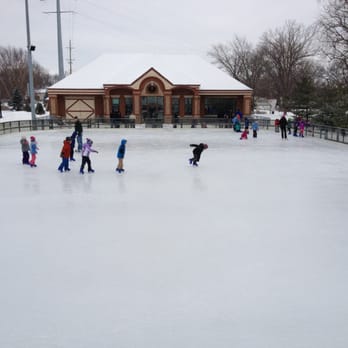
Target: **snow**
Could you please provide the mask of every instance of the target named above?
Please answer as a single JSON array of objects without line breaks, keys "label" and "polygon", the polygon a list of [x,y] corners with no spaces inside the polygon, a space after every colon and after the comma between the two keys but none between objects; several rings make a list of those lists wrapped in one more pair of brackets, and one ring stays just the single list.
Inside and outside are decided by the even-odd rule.
[{"label": "snow", "polygon": [[[0,123],[6,122],[19,121],[30,120],[32,119],[31,112],[21,111],[8,111],[2,110],[2,116],[0,119]],[[37,115],[36,113],[36,118],[38,119],[48,117],[49,115],[49,113],[47,113],[43,115]]]},{"label": "snow", "polygon": [[[62,141],[73,129],[0,135],[1,240],[0,245],[0,347],[5,348],[47,348],[68,347],[81,348],[110,347],[291,348],[344,348],[348,346],[348,243],[346,210],[348,205],[347,146],[314,138],[281,140],[278,132],[261,130],[257,139],[239,140],[239,135],[228,129],[85,129],[84,137],[92,138],[98,154],[90,154],[95,174],[79,175],[80,158],[71,163],[71,172],[57,172]],[[35,134],[40,148],[36,169],[21,165],[20,137]],[[189,143],[206,142],[210,147],[202,154],[199,168],[189,167],[187,160],[192,155]],[[116,151],[122,137],[128,139],[124,175],[116,174]]]},{"label": "snow", "polygon": [[233,78],[202,58],[194,55],[152,54],[104,54],[89,64],[50,87],[53,89],[75,89],[88,88],[103,88],[103,84],[125,84],[130,85],[150,69],[153,68],[172,83],[180,85],[199,85],[202,90],[251,90],[251,89]]}]

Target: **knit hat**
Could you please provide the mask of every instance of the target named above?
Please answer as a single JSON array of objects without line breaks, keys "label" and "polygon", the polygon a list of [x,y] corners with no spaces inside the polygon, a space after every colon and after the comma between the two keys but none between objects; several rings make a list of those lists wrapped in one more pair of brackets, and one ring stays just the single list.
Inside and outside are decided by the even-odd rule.
[{"label": "knit hat", "polygon": [[35,141],[35,137],[34,136],[30,136],[30,140],[33,141]]}]

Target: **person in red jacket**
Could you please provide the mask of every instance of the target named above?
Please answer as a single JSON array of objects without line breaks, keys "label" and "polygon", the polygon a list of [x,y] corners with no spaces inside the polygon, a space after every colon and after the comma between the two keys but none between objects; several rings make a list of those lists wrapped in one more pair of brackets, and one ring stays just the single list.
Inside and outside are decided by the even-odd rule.
[{"label": "person in red jacket", "polygon": [[58,169],[61,172],[66,171],[70,171],[69,164],[69,160],[71,152],[71,138],[67,136],[63,143],[63,145],[60,156],[62,159],[62,161]]},{"label": "person in red jacket", "polygon": [[244,129],[244,130],[241,135],[240,140],[246,139],[244,140],[248,139],[248,129]]}]

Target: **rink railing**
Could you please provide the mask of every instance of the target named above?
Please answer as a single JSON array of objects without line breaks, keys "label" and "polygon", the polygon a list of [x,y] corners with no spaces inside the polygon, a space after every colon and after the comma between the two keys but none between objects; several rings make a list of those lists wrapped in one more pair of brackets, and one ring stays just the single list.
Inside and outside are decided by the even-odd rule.
[{"label": "rink railing", "polygon": [[[74,120],[64,120],[56,118],[45,118],[45,119],[14,121],[0,123],[0,135],[15,132],[27,132],[37,130],[49,130],[70,128],[74,129]],[[163,120],[155,119],[146,119],[142,125],[136,125],[133,120],[123,118],[110,120],[102,118],[96,118],[82,122],[83,128],[133,128],[138,127],[163,128]],[[173,119],[173,123],[168,126],[175,128],[232,128],[231,121],[214,117],[203,117],[200,119],[194,119],[190,117],[185,118]],[[348,144],[348,129],[321,125],[310,125],[305,128],[305,136],[310,136],[332,141]],[[274,121],[268,120],[258,119],[259,128],[272,130],[276,132],[280,130],[274,125]],[[242,128],[245,126],[242,123]]]}]

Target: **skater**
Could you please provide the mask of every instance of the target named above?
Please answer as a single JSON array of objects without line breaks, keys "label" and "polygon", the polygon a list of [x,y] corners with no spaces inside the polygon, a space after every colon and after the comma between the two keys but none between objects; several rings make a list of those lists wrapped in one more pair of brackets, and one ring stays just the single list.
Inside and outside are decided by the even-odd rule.
[{"label": "skater", "polygon": [[208,148],[208,145],[203,143],[198,144],[200,145],[194,144],[190,144],[190,147],[194,147],[193,151],[193,158],[189,159],[190,164],[191,164],[194,166],[198,166],[198,163],[200,159],[201,154],[204,150]]},{"label": "skater", "polygon": [[75,120],[75,126],[74,124],[77,139],[78,147],[77,151],[80,152],[82,151],[82,144],[83,140],[82,136],[83,130],[82,124],[76,115]]},{"label": "skater", "polygon": [[66,137],[65,141],[64,139],[63,145],[60,156],[62,159],[62,161],[58,168],[59,171],[61,172],[66,171],[70,171],[69,165],[69,161],[71,148],[71,139],[70,137]]},{"label": "skater", "polygon": [[93,149],[92,148],[93,141],[92,140],[87,138],[85,144],[83,144],[82,151],[82,161],[80,169],[80,173],[83,174],[84,174],[84,169],[86,162],[88,166],[88,172],[93,173],[94,173],[94,171],[91,166],[91,162],[89,156],[91,152],[93,152],[97,153],[99,152]]},{"label": "skater", "polygon": [[119,145],[117,153],[118,163],[116,170],[116,171],[120,173],[124,172],[123,164],[123,160],[125,155],[126,149],[126,145],[127,141],[126,139],[122,139],[121,142],[121,144]]},{"label": "skater", "polygon": [[36,156],[38,152],[39,149],[37,145],[36,138],[33,136],[31,136],[30,139],[30,148],[31,158],[29,163],[31,167],[37,167],[36,162]]},{"label": "skater", "polygon": [[287,139],[287,126],[288,122],[285,116],[287,114],[285,113],[284,113],[281,118],[279,122],[279,124],[281,131],[281,135],[282,139]]},{"label": "skater", "polygon": [[77,135],[76,131],[74,131],[71,136],[70,149],[70,161],[75,161],[74,155],[74,151],[76,139],[76,135]]},{"label": "skater", "polygon": [[29,143],[25,136],[23,136],[20,141],[22,153],[22,161],[23,165],[29,165],[29,152],[30,148]]},{"label": "skater", "polygon": [[302,119],[300,119],[298,124],[299,130],[299,136],[303,138],[304,137],[305,123]]},{"label": "skater", "polygon": [[257,138],[257,134],[259,127],[257,120],[254,120],[252,124],[253,136],[253,138]]},{"label": "skater", "polygon": [[248,129],[244,129],[244,130],[241,135],[240,140],[247,140],[248,138]]}]

